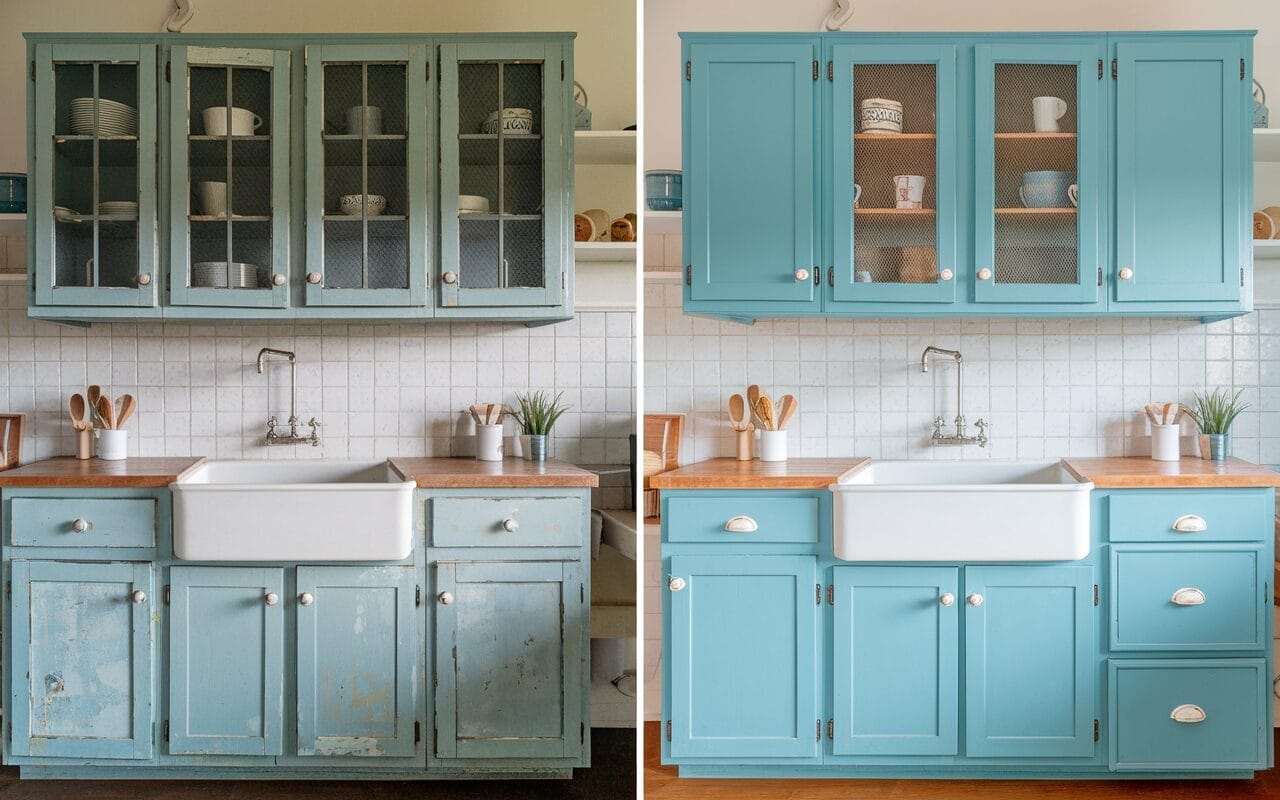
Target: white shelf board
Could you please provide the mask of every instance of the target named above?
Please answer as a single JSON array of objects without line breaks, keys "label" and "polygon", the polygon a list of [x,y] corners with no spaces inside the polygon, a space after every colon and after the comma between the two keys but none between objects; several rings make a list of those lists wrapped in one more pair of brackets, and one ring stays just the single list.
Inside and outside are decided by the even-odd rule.
[{"label": "white shelf board", "polygon": [[631,242],[574,242],[574,249],[575,261],[579,262],[596,261],[630,262],[634,264],[637,259],[638,249],[637,243]]},{"label": "white shelf board", "polygon": [[648,234],[677,234],[682,232],[682,211],[659,211],[645,210],[643,219],[642,232]]},{"label": "white shelf board", "polygon": [[1253,243],[1255,260],[1267,260],[1280,259],[1280,239],[1273,239],[1271,240],[1254,240]]},{"label": "white shelf board", "polygon": [[1254,128],[1253,135],[1254,162],[1280,162],[1280,128]]},{"label": "white shelf board", "polygon": [[637,131],[595,131],[575,131],[575,162],[579,165],[634,165],[636,161],[636,151]]}]

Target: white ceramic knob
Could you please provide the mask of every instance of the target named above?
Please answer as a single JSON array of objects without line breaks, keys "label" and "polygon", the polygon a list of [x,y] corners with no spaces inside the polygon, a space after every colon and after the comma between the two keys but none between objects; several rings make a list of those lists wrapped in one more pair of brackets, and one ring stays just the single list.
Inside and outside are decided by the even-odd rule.
[{"label": "white ceramic knob", "polygon": [[145,591],[137,590],[132,593],[132,602],[139,605],[147,603],[147,595]]},{"label": "white ceramic knob", "polygon": [[457,282],[458,277],[456,273],[451,271],[448,271],[442,274],[442,281],[447,284],[453,284]]},{"label": "white ceramic knob", "polygon": [[797,268],[794,272],[794,277],[797,282],[803,282],[808,280],[810,276],[810,270],[803,268]]},{"label": "white ceramic knob", "polygon": [[278,594],[273,592],[268,592],[265,596],[265,603],[270,606],[273,606],[277,604],[279,600]]},{"label": "white ceramic knob", "polygon": [[678,577],[671,577],[668,582],[669,589],[674,592],[678,592],[684,589],[686,585],[686,581],[682,578]]},{"label": "white ceramic knob", "polygon": [[1134,271],[1130,268],[1127,267],[1119,269],[1118,276],[1121,280],[1131,280],[1134,276]]},{"label": "white ceramic knob", "polygon": [[446,591],[442,592],[438,595],[438,599],[441,604],[447,605],[453,603],[454,597],[451,592]]},{"label": "white ceramic knob", "polygon": [[282,274],[275,274],[272,278],[272,284],[276,286],[283,286],[286,282],[286,276]]},{"label": "white ceramic knob", "polygon": [[945,268],[940,271],[939,276],[940,280],[944,282],[950,281],[953,279],[954,275],[953,271],[949,268]]},{"label": "white ceramic knob", "polygon": [[307,282],[311,284],[319,284],[322,279],[321,273],[313,271],[308,273],[306,277]]},{"label": "white ceramic knob", "polygon": [[71,524],[72,530],[77,533],[85,533],[93,526],[90,522],[81,518],[76,518]]},{"label": "white ceramic knob", "polygon": [[988,268],[980,268],[977,274],[978,279],[983,281],[990,280],[992,276],[992,271]]},{"label": "white ceramic knob", "polygon": [[150,284],[152,280],[151,274],[147,273],[140,273],[136,278],[137,283],[142,286],[145,286]]},{"label": "white ceramic knob", "polygon": [[299,603],[304,606],[310,606],[314,601],[314,596],[308,592],[304,592],[299,595]]},{"label": "white ceramic knob", "polygon": [[983,595],[977,593],[972,593],[967,596],[966,601],[970,606],[976,607],[981,605],[984,601]]},{"label": "white ceramic knob", "polygon": [[519,527],[518,521],[513,518],[505,518],[502,523],[502,527],[508,532],[516,532]]},{"label": "white ceramic knob", "polygon": [[955,601],[954,594],[947,592],[939,596],[939,603],[943,606],[949,607],[953,605]]}]

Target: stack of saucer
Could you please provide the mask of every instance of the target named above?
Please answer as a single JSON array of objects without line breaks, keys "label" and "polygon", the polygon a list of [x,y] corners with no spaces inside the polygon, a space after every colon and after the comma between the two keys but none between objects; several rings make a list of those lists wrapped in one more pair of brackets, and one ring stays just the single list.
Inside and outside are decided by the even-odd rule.
[{"label": "stack of saucer", "polygon": [[119,215],[136,217],[138,213],[138,203],[134,201],[101,201],[98,205],[98,211],[99,215]]}]

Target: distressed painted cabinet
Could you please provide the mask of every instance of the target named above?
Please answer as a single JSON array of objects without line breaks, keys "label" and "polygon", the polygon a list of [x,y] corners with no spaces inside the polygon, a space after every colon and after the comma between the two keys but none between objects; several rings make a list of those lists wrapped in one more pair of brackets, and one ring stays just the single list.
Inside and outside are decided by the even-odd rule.
[{"label": "distressed painted cabinet", "polygon": [[1225,318],[1252,308],[1250,89],[1252,32],[1012,33],[778,33],[682,34],[685,311],[746,322],[760,317],[859,316],[874,317],[1136,315]]}]

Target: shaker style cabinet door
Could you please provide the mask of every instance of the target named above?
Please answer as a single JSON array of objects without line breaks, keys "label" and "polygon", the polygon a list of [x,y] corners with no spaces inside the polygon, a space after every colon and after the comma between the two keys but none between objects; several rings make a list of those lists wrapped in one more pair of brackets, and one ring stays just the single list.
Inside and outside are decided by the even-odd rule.
[{"label": "shaker style cabinet door", "polygon": [[1244,45],[1238,41],[1127,41],[1121,38],[1115,46],[1116,82],[1116,226],[1115,299],[1118,303],[1237,301],[1243,296],[1250,236],[1249,175],[1251,152]]},{"label": "shaker style cabinet door", "polygon": [[1099,241],[1104,194],[1104,155],[1106,151],[1103,99],[1104,37],[1070,43],[978,44],[975,49],[975,262],[973,281],[975,299],[982,303],[1098,303],[1102,295],[1103,260]]},{"label": "shaker style cabinet door", "polygon": [[35,252],[35,305],[149,307],[157,305],[156,112],[156,45],[122,44],[38,44],[35,50],[35,118],[29,121],[35,157],[29,190],[29,212],[34,220]]},{"label": "shaker style cabinet door", "polygon": [[170,302],[175,305],[283,308],[289,304],[289,158],[290,55],[288,51],[174,46],[170,54]]},{"label": "shaker style cabinet door", "polygon": [[[688,44],[684,69],[684,221],[686,262],[690,267],[686,301],[738,301],[746,315],[768,303],[779,310],[816,310],[819,302],[820,256],[816,235],[818,226],[816,178],[820,155],[816,144],[817,86],[816,42],[705,44]],[[733,303],[719,302],[715,307],[728,313]]]},{"label": "shaker style cabinet door", "polygon": [[817,648],[819,608],[815,601],[818,590],[816,559],[810,556],[715,556],[671,556],[669,563],[669,673],[667,697],[671,757],[816,758],[821,753],[815,736],[819,718]]},{"label": "shaker style cabinet door", "polygon": [[11,725],[11,753],[16,756],[121,759],[150,759],[153,753],[152,695],[155,598],[152,589],[152,565],[141,563],[79,563],[17,560],[12,563],[12,598],[9,604],[10,624],[4,633],[12,652],[11,697],[3,710]]},{"label": "shaker style cabinet door", "polygon": [[566,54],[559,43],[448,44],[440,47],[441,212],[440,307],[502,307],[555,306],[564,302],[568,272],[562,265],[571,262],[572,176],[564,154],[574,132],[568,124],[566,90],[572,79],[565,72]]},{"label": "shaker style cabinet door", "polygon": [[958,207],[957,196],[956,46],[949,44],[857,44],[832,47],[832,164],[834,272],[830,281],[835,302],[953,303],[956,297]]},{"label": "shaker style cabinet door", "polygon": [[306,220],[307,238],[304,301],[309,306],[424,306],[427,298],[428,243],[434,235],[427,226],[434,217],[431,189],[435,176],[431,129],[433,104],[428,91],[428,44],[337,44],[306,47]]},{"label": "shaker style cabinet door", "polygon": [[180,755],[242,755],[273,756],[282,754],[284,650],[284,616],[287,607],[282,568],[239,567],[174,567],[170,569],[169,753]]}]

